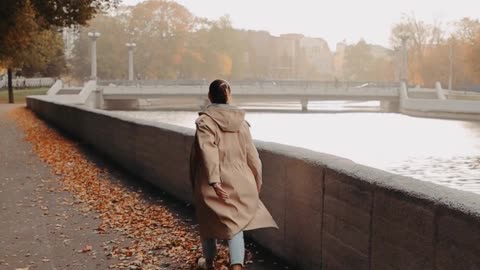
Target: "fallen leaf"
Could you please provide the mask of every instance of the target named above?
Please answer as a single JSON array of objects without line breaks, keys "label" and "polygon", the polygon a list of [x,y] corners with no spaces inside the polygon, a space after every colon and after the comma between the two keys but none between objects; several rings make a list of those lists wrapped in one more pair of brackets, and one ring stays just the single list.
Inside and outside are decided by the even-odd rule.
[{"label": "fallen leaf", "polygon": [[[175,269],[191,269],[197,257],[201,256],[199,237],[196,226],[186,223],[167,207],[163,199],[147,200],[142,189],[132,188],[120,182],[110,180],[113,178],[108,170],[99,168],[87,158],[76,142],[72,142],[47,125],[26,108],[14,109],[12,116],[24,131],[26,140],[32,144],[33,151],[37,154],[39,158],[49,165],[53,173],[59,175],[53,180],[62,183],[56,190],[69,192],[74,196],[74,200],[65,200],[59,203],[89,213],[94,212],[100,223],[95,231],[99,234],[115,231],[120,232],[123,236],[103,247],[108,257],[140,261],[139,269],[159,269],[163,263],[174,263],[179,266]],[[221,262],[218,268],[228,265],[228,253],[222,245],[218,251],[218,256]],[[108,268],[128,267],[131,263],[123,264],[111,264]],[[38,206],[43,204],[43,196],[39,196],[34,200]],[[87,252],[92,251],[92,247],[88,245],[78,252]],[[56,189],[47,187],[48,191],[52,192]],[[47,206],[43,206],[42,210],[48,210]],[[70,241],[64,241],[64,245],[68,245]],[[115,248],[123,245],[127,248]],[[166,258],[160,259],[162,253]],[[149,252],[153,250],[158,250],[158,252]]]},{"label": "fallen leaf", "polygon": [[83,252],[83,253],[87,252],[92,251],[92,246],[88,245],[87,245],[79,252]]}]

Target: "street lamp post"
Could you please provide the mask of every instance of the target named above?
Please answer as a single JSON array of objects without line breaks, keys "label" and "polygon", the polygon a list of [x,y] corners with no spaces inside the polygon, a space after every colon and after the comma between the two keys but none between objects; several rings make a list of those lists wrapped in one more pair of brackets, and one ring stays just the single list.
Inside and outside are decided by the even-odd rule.
[{"label": "street lamp post", "polygon": [[449,74],[448,89],[451,90],[452,90],[453,81],[454,67],[454,51],[455,39],[452,37],[449,41]]},{"label": "street lamp post", "polygon": [[401,80],[407,85],[408,85],[407,78],[408,80],[407,72],[408,58],[407,45],[408,35],[404,34],[403,33],[400,37],[400,38],[402,42],[402,76]]},{"label": "street lamp post", "polygon": [[88,32],[88,36],[89,36],[92,42],[91,49],[91,80],[97,80],[97,65],[96,46],[96,41],[99,36],[100,38],[100,33],[95,31],[91,32]]},{"label": "street lamp post", "polygon": [[132,81],[134,78],[134,74],[133,57],[133,51],[136,46],[136,44],[134,43],[126,43],[126,45],[128,49],[128,80]]}]

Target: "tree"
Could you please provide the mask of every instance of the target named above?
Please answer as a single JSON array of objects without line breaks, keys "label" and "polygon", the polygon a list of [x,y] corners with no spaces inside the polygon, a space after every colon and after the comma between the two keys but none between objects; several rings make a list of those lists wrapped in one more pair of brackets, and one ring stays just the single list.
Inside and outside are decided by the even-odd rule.
[{"label": "tree", "polygon": [[373,59],[373,56],[370,51],[370,47],[363,39],[356,44],[347,47],[345,51],[345,60],[343,68],[346,79],[351,80],[368,80],[367,78],[369,75]]},{"label": "tree", "polygon": [[[21,5],[18,3],[12,3],[12,7],[6,9],[12,12],[11,14],[1,14],[5,16],[5,20],[0,25],[0,29],[4,30],[5,35],[0,35],[0,63],[7,68],[8,80],[8,87],[9,103],[14,103],[12,83],[12,74],[18,58],[21,58],[21,52],[27,48],[31,41],[31,36],[38,28],[38,27],[35,21],[35,14],[32,6],[28,3]],[[3,6],[7,2],[2,2]]]},{"label": "tree", "polygon": [[480,21],[478,20],[474,20],[467,17],[464,18],[454,23],[455,28],[456,28],[455,32],[455,36],[461,41],[466,42],[471,44],[474,43],[480,30]]},{"label": "tree", "polygon": [[22,73],[26,76],[32,76],[35,74],[39,73],[45,76],[59,76],[64,69],[66,65],[63,47],[63,41],[60,33],[52,30],[42,30],[34,33],[35,35],[32,41],[27,48],[19,53],[17,64],[20,69],[21,67]]},{"label": "tree", "polygon": [[105,79],[127,79],[127,52],[126,43],[130,42],[127,30],[127,24],[124,20],[125,18],[121,16],[114,17],[107,15],[99,14],[89,23],[89,27],[84,27],[80,28],[73,52],[73,58],[71,61],[73,75],[80,80],[84,80],[89,78],[90,74],[91,56],[90,58],[91,41],[87,34],[94,29],[102,34],[97,41],[97,61],[98,77]]},{"label": "tree", "polygon": [[473,73],[477,79],[477,82],[479,82],[480,72],[480,31],[478,32],[477,32],[475,40],[473,42],[470,47],[468,54],[470,60],[469,62],[471,69]]},{"label": "tree", "polygon": [[436,81],[441,82],[445,87],[449,85],[450,76],[452,76],[452,87],[472,84],[475,80],[475,76],[470,69],[467,59],[470,59],[467,55],[468,44],[454,36],[438,45],[427,47],[424,53],[424,59],[421,68],[421,74],[423,83],[429,87],[433,87]]},{"label": "tree", "polygon": [[468,18],[464,18],[455,23],[456,29],[454,34],[457,41],[454,48],[455,64],[454,71],[455,69],[455,81],[463,85],[468,85],[480,83],[480,21]]},{"label": "tree", "polygon": [[394,81],[395,79],[395,72],[394,68],[393,57],[385,58],[381,57],[377,57],[372,61],[369,72],[368,79],[372,81]]},{"label": "tree", "polygon": [[444,41],[443,37],[444,33],[441,28],[441,23],[437,21],[433,24],[428,24],[422,21],[416,19],[415,15],[405,15],[400,23],[396,24],[392,29],[390,39],[391,44],[395,48],[401,48],[402,44],[401,40],[403,36],[407,36],[408,66],[408,76],[409,81],[415,84],[424,84],[425,80],[422,72],[425,72],[424,67],[424,56],[426,51],[431,49],[431,48],[440,44]]},{"label": "tree", "polygon": [[222,77],[228,78],[231,76],[232,72],[232,60],[231,58],[228,54],[224,53],[219,53],[216,55],[216,59],[218,62],[217,64],[219,68],[219,72],[217,73]]},{"label": "tree", "polygon": [[9,102],[13,104],[13,90],[11,86],[12,72],[13,68],[17,67],[22,57],[23,51],[31,45],[36,32],[42,29],[49,29],[53,27],[58,27],[69,26],[77,24],[86,24],[93,15],[99,11],[110,7],[117,4],[118,0],[51,0],[47,1],[41,0],[2,0],[0,3],[0,34],[0,64],[4,66],[8,67],[9,87]]},{"label": "tree", "polygon": [[376,57],[372,52],[372,45],[367,44],[363,39],[356,44],[348,46],[345,50],[345,55],[343,67],[344,76],[347,80],[360,81],[393,81],[394,77],[394,72],[392,60],[392,57],[387,54],[386,56],[380,56]]},{"label": "tree", "polygon": [[[229,16],[223,16],[217,20],[209,20],[195,17],[184,7],[172,1],[158,0],[146,1],[116,14],[100,15],[90,22],[90,27],[102,33],[101,37],[97,41],[97,56],[98,74],[100,78],[111,79],[125,78],[127,67],[127,50],[125,46],[125,42],[135,42],[137,45],[134,59],[136,63],[142,63],[135,66],[135,70],[142,78],[157,79],[197,79],[206,78],[211,79],[221,76],[228,79],[245,77],[247,44],[245,31],[233,29]],[[90,67],[90,41],[87,36],[88,28],[81,28],[75,44],[72,65],[75,77],[82,79],[88,76]]]},{"label": "tree", "polygon": [[144,77],[174,79],[178,78],[181,72],[181,64],[188,50],[186,48],[189,34],[193,31],[196,22],[194,16],[183,6],[173,1],[159,0],[150,0],[139,4],[133,8],[129,22],[129,29],[138,47],[143,49],[137,51],[136,59],[143,64],[137,68],[137,72],[141,73]]},{"label": "tree", "polygon": [[421,76],[423,84],[433,88],[435,82],[440,81],[444,86],[448,85],[449,71],[449,44],[444,43],[434,46],[428,47],[423,55],[423,60],[419,74]]},{"label": "tree", "polygon": [[468,18],[464,18],[458,21],[453,22],[454,30],[446,39],[441,23],[427,24],[421,21],[416,20],[414,16],[405,16],[403,21],[392,28],[391,42],[394,47],[400,48],[400,37],[405,34],[408,38],[408,76],[411,83],[433,87],[436,81],[440,81],[444,85],[448,85],[451,76],[453,86],[469,85],[478,82],[479,73],[475,73],[475,52],[476,36],[480,31],[480,21]]},{"label": "tree", "polygon": [[207,71],[204,75],[212,79],[221,76],[230,79],[236,79],[240,78],[244,75],[246,67],[245,54],[247,50],[247,46],[244,33],[242,31],[234,29],[229,16],[226,15],[219,18],[219,20],[211,22],[210,26],[207,31],[203,32],[202,45],[196,48],[201,51],[204,56]]}]

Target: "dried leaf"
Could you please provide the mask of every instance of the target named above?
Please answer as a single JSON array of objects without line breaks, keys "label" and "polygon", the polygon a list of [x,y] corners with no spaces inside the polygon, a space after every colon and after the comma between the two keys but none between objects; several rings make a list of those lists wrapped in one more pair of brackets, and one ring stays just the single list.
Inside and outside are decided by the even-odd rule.
[{"label": "dried leaf", "polygon": [[[125,268],[131,265],[138,266],[138,269],[157,269],[166,263],[179,265],[174,269],[191,269],[200,255],[199,238],[196,228],[185,223],[166,207],[162,199],[153,202],[145,199],[142,190],[131,188],[117,181],[111,181],[112,177],[106,169],[100,169],[86,157],[76,143],[70,141],[49,127],[31,112],[24,108],[20,108],[13,111],[13,117],[25,132],[27,141],[31,143],[35,153],[50,166],[53,173],[57,174],[62,186],[57,191],[70,191],[76,200],[72,201],[66,200],[58,204],[75,207],[84,212],[96,212],[101,223],[95,231],[100,234],[107,233],[111,231],[119,231],[125,236],[117,241],[111,241],[103,247],[108,257],[124,258],[126,263],[111,264],[108,268]],[[221,247],[218,252],[219,261],[217,269],[228,265],[228,254],[225,248]],[[129,236],[130,244],[125,248],[119,248]],[[92,251],[92,246],[86,245],[80,252],[87,252]],[[36,201],[39,205],[43,199],[40,195]],[[62,228],[60,224],[56,224],[56,228]],[[161,253],[167,258],[159,258]],[[127,263],[130,259],[136,263]],[[68,245],[68,241],[63,243]]]},{"label": "dried leaf", "polygon": [[92,246],[90,245],[86,245],[83,249],[78,252],[80,252],[85,253],[91,251],[92,251]]}]

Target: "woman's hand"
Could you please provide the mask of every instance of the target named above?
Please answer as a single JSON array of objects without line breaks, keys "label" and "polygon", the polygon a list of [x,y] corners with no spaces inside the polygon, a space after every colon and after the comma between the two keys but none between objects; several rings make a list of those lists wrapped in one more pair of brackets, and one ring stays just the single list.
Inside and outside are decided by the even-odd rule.
[{"label": "woman's hand", "polygon": [[222,188],[220,183],[216,183],[212,185],[218,197],[223,200],[226,201],[228,198],[229,197],[226,191]]}]

